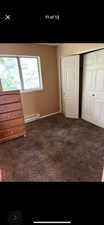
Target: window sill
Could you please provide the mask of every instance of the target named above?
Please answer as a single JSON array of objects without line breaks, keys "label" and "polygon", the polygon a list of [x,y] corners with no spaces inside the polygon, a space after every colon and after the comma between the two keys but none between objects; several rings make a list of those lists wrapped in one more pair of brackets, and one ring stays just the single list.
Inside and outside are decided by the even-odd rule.
[{"label": "window sill", "polygon": [[20,93],[27,93],[40,91],[44,91],[44,89],[30,89],[28,90],[21,90]]}]

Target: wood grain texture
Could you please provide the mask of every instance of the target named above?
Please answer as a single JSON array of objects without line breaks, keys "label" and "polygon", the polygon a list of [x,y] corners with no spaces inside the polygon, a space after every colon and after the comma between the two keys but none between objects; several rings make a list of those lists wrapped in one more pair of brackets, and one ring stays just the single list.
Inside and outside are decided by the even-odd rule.
[{"label": "wood grain texture", "polygon": [[0,105],[8,103],[19,102],[21,101],[21,99],[20,95],[14,94],[15,95],[11,94],[13,95],[4,95],[0,96]]},{"label": "wood grain texture", "polygon": [[0,139],[0,143],[6,142],[10,140],[14,139],[21,136],[25,136],[26,135],[26,131],[21,132],[20,134],[20,132],[13,135],[1,138]]},{"label": "wood grain texture", "polygon": [[15,135],[18,133],[20,133],[24,132],[24,128],[22,124],[21,126],[17,127],[19,126],[15,127],[12,127],[7,129],[1,130],[0,131],[0,138],[4,138],[5,137]]},{"label": "wood grain texture", "polygon": [[0,122],[0,131],[4,129],[7,129],[11,127],[11,128],[17,126],[23,126],[24,122],[23,118],[16,118],[18,119],[9,120]]},{"label": "wood grain texture", "polygon": [[18,111],[9,112],[5,114],[4,113],[0,114],[0,122],[5,121],[11,120],[16,118],[20,118],[23,117],[23,113],[22,110],[16,110]]},{"label": "wood grain texture", "polygon": [[16,103],[6,104],[0,105],[0,113],[5,113],[13,111],[20,110],[21,108],[21,103],[19,102],[20,103]]},{"label": "wood grain texture", "polygon": [[14,90],[16,91],[0,91],[0,96],[2,96],[7,95],[5,96],[10,95],[8,96],[13,95],[20,95],[20,91],[18,90]]},{"label": "wood grain texture", "polygon": [[3,91],[5,92],[0,92],[0,143],[7,141],[20,136],[24,136],[26,135],[26,131],[24,125],[24,118],[23,111],[22,107],[21,96],[19,91],[6,91],[8,92]]}]

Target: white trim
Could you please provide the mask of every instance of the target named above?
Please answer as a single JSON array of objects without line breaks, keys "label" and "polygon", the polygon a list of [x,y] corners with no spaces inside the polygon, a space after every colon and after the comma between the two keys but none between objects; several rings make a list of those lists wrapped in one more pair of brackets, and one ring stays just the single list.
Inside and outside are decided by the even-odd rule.
[{"label": "white trim", "polygon": [[63,56],[60,56],[60,58],[59,63],[60,63],[59,67],[60,75],[59,74],[60,80],[60,84],[59,82],[60,90],[60,109],[62,112],[62,62]]},{"label": "white trim", "polygon": [[61,113],[59,112],[61,111],[52,113],[42,116],[38,115],[40,114],[34,115],[32,115],[24,118],[25,123],[28,123],[36,120],[45,118],[53,115]]},{"label": "white trim", "polygon": [[20,80],[21,90],[24,90],[24,84],[22,71],[21,64],[19,57],[15,57],[17,58],[17,63],[18,67],[19,75]]},{"label": "white trim", "polygon": [[74,67],[75,81],[75,98],[76,112],[75,118],[79,119],[79,83],[80,69],[80,55],[76,55],[75,57],[74,55]]},{"label": "white trim", "polygon": [[42,66],[41,60],[40,56],[36,57],[38,58],[37,63],[38,61],[38,67],[39,77],[40,85],[40,89],[43,90],[44,89],[43,80]]},{"label": "white trim", "polygon": [[58,62],[59,70],[59,77],[58,75],[59,81],[59,108],[61,113],[62,111],[62,89],[61,91],[62,87],[62,82],[61,78],[62,80],[61,71],[61,59],[62,59],[60,55],[59,58]]},{"label": "white trim", "polygon": [[21,93],[27,93],[40,91],[44,91],[46,89],[26,89],[28,90],[24,89],[26,90],[20,90]]}]

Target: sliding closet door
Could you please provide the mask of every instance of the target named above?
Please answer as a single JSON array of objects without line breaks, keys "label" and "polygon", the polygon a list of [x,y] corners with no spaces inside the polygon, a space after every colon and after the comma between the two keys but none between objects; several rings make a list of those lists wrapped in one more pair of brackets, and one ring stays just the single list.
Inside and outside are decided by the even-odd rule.
[{"label": "sliding closet door", "polygon": [[86,54],[84,57],[83,77],[83,84],[82,109],[82,118],[94,124],[104,128],[104,50],[100,50],[92,53]]},{"label": "sliding closet door", "polygon": [[79,55],[75,55],[77,56],[72,56],[62,57],[61,64],[61,72],[62,90],[62,103],[63,111],[65,116],[71,118],[78,118],[79,116]]}]

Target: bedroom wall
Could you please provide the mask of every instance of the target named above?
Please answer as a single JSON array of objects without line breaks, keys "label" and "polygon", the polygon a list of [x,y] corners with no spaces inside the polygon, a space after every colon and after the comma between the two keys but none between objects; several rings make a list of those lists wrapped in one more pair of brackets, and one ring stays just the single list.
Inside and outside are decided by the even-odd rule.
[{"label": "bedroom wall", "polygon": [[61,56],[68,55],[74,53],[78,53],[83,51],[92,50],[99,48],[100,48],[104,47],[104,43],[69,43],[67,44],[66,42],[65,44],[59,45],[57,48],[57,56]]},{"label": "bedroom wall", "polygon": [[40,91],[24,92],[21,93],[23,104],[24,116],[27,117],[32,115],[38,112],[41,116],[45,115],[59,111],[59,105],[58,86],[58,80],[57,61],[57,50],[55,46],[38,45],[34,44],[21,44],[17,43],[15,44],[0,44],[0,54],[24,55],[35,56],[40,56],[41,60],[41,64],[42,70],[43,80],[44,90]]}]

